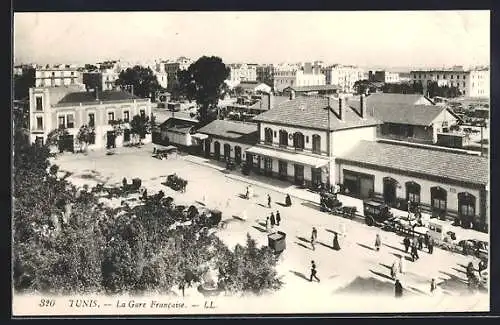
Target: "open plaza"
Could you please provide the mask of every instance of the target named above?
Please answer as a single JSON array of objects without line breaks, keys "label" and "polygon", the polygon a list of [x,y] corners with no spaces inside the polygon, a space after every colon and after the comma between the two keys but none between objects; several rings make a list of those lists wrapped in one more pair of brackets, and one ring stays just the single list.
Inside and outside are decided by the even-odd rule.
[{"label": "open plaza", "polygon": [[[405,260],[404,272],[397,275],[403,286],[405,297],[416,299],[413,306],[406,306],[400,310],[430,311],[438,309],[455,310],[487,310],[489,302],[487,293],[480,292],[470,296],[467,283],[466,267],[469,262],[478,263],[478,258],[436,249],[432,255],[425,248],[419,252],[420,258],[413,263],[404,249],[403,238],[394,233],[368,226],[363,222],[344,218],[319,211],[319,195],[286,182],[262,177],[254,174],[244,175],[239,170],[227,171],[223,163],[182,153],[164,160],[157,159],[152,156],[153,146],[148,144],[141,147],[117,148],[111,156],[104,150],[91,151],[86,154],[59,154],[53,161],[64,172],[71,173],[69,180],[77,186],[102,184],[119,186],[125,176],[128,180],[139,177],[150,195],[162,190],[166,196],[172,196],[175,204],[192,205],[201,205],[222,211],[222,219],[225,226],[218,229],[216,234],[231,247],[239,243],[244,244],[248,232],[261,245],[268,245],[268,234],[266,230],[266,218],[279,210],[282,222],[273,229],[286,233],[286,248],[279,258],[277,269],[284,283],[283,287],[276,295],[284,304],[280,307],[272,306],[283,312],[301,312],[295,309],[305,306],[304,311],[313,309],[318,312],[354,311],[379,299],[390,299],[389,311],[394,310],[394,280],[391,276],[391,267],[402,255]],[[174,173],[188,181],[186,192],[178,192],[162,184],[166,181],[167,176]],[[316,262],[317,275],[321,282],[309,281],[311,260]],[[362,205],[362,201],[346,196],[339,196],[344,205]],[[319,232],[314,250],[310,242],[311,231],[314,226]],[[340,250],[332,249],[334,233],[339,233]],[[374,245],[377,232],[381,237],[382,244],[379,252],[375,250]],[[243,196],[249,184],[253,189],[252,197],[247,199]],[[292,206],[288,207],[284,205],[286,193],[292,196]],[[201,295],[194,289],[186,289],[186,296]],[[431,294],[430,287],[433,278],[439,288]],[[347,301],[337,297],[359,296]],[[478,232],[467,229],[467,237]],[[267,195],[271,196],[271,208],[268,207]],[[239,312],[250,311],[247,306]]]}]

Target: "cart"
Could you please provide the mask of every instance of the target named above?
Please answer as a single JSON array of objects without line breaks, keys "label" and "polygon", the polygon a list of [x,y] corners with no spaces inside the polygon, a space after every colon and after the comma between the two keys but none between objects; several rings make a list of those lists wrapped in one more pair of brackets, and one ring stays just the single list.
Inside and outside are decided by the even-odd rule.
[{"label": "cart", "polygon": [[279,231],[276,232],[268,235],[268,245],[274,252],[277,255],[281,254],[286,248],[286,233]]},{"label": "cart", "polygon": [[333,212],[342,213],[342,203],[337,199],[337,195],[335,194],[330,193],[326,192],[321,192],[320,195],[320,210],[324,212],[328,212],[332,213]]},{"label": "cart", "polygon": [[390,207],[383,203],[371,200],[363,202],[364,207],[364,211],[365,221],[368,226],[375,226],[382,227],[387,229],[388,225],[392,224],[395,219],[393,215],[390,211]]}]

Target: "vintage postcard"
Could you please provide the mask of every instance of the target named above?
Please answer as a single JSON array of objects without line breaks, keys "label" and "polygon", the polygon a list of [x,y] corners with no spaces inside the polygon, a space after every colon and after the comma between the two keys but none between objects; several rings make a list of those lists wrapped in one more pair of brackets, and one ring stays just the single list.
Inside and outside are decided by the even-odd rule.
[{"label": "vintage postcard", "polygon": [[12,270],[13,316],[256,314],[470,312],[489,311],[489,257],[490,11],[385,11],[262,12],[15,12],[14,17],[14,46]]}]

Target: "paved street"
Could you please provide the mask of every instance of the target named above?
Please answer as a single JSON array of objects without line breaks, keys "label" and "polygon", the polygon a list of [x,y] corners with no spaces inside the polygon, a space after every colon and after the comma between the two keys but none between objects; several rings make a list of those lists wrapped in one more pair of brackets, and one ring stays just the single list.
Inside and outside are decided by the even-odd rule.
[{"label": "paved street", "polygon": [[[106,156],[104,151],[91,152],[87,155],[79,154],[65,154],[54,160],[63,170],[73,173],[69,180],[79,185],[103,182],[120,184],[123,177],[129,179],[140,176],[150,195],[162,189],[167,196],[172,196],[177,204],[191,204],[195,202],[206,202],[208,207],[223,210],[223,219],[228,219],[228,227],[219,231],[219,236],[230,246],[244,242],[247,232],[262,245],[268,245],[264,226],[266,217],[272,212],[281,211],[282,224],[277,228],[287,234],[287,248],[280,258],[278,269],[285,283],[284,288],[277,294],[282,297],[324,297],[328,299],[334,294],[378,295],[382,298],[393,296],[394,282],[390,277],[390,266],[402,252],[402,238],[392,233],[384,232],[357,222],[319,212],[319,206],[293,196],[293,207],[283,207],[284,197],[291,189],[273,182],[260,186],[261,179],[253,176],[254,197],[249,200],[241,198],[247,184],[242,174],[238,170],[226,175],[215,163],[205,163],[202,158],[179,155],[176,159],[160,160],[151,157],[152,145],[147,145],[141,148],[120,148],[115,155]],[[442,305],[447,297],[460,295],[463,302],[480,309],[488,308],[487,294],[466,298],[462,295],[467,292],[465,266],[472,258],[436,249],[431,256],[425,251],[420,253],[421,258],[416,262],[407,261],[405,273],[399,277],[405,289],[405,296],[424,297],[428,300],[440,299]],[[160,184],[173,172],[189,181],[186,193],[178,193]],[[316,261],[320,283],[309,283],[310,260]],[[346,230],[340,241],[341,251],[331,249],[333,232]],[[314,251],[308,241],[313,226],[318,229],[318,242]],[[435,278],[440,286],[440,290],[431,297],[429,291],[431,277]],[[381,234],[383,246],[379,252],[373,250],[376,232]],[[241,216],[245,210],[247,221],[234,220],[233,215]],[[267,193],[272,197],[272,209],[267,208]],[[457,304],[448,308],[463,308]],[[340,308],[344,303],[335,305]]]}]

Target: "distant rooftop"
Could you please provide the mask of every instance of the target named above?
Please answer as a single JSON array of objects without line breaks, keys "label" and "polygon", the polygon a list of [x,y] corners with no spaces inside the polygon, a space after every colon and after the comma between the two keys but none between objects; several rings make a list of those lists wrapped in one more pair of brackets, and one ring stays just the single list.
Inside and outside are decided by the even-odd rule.
[{"label": "distant rooftop", "polygon": [[103,102],[119,101],[130,100],[146,100],[131,94],[127,92],[121,91],[103,91],[98,94],[98,100],[93,92],[81,91],[83,92],[71,92],[65,95],[62,99],[58,101],[57,105],[79,104],[80,103],[84,104],[88,103]]}]

